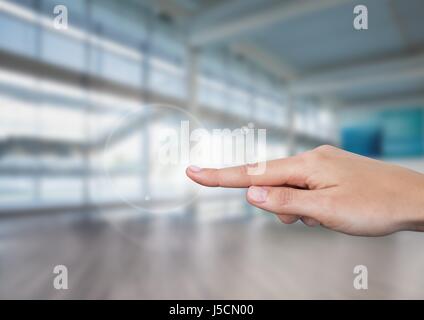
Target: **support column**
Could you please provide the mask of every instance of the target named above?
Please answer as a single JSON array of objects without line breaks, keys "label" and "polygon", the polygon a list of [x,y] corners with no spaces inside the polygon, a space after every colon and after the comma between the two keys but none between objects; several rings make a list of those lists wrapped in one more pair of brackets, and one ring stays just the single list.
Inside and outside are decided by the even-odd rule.
[{"label": "support column", "polygon": [[[254,83],[250,81],[249,87],[250,85],[249,110],[249,119],[250,117],[252,123],[254,123],[256,129],[260,129],[262,128],[258,128],[256,123],[254,122],[257,120],[256,105],[256,99],[258,95],[258,91]],[[245,202],[243,198],[244,204],[244,208],[246,213],[246,217],[247,219],[251,219],[255,217],[255,213],[254,215],[256,209],[246,201]],[[251,64],[248,64],[247,67],[250,74],[251,79],[255,79],[256,77],[256,71],[252,66]]]},{"label": "support column", "polygon": [[146,121],[147,125],[143,125],[141,132],[141,140],[140,147],[141,161],[140,184],[142,201],[148,201],[153,198],[151,194],[150,165],[151,167],[150,158],[150,130],[151,108],[147,105],[152,102],[149,93],[149,86],[151,75],[151,68],[150,64],[151,52],[151,48],[153,41],[155,26],[154,18],[149,16],[147,22],[147,37],[144,42],[140,47],[143,54],[143,58],[141,64],[141,82],[140,87],[146,89],[143,91],[144,95],[141,102],[143,106],[142,107],[146,106],[146,108],[143,112],[148,121]]},{"label": "support column", "polygon": [[198,54],[199,50],[196,48],[190,47],[187,54],[187,93],[188,109],[190,113],[196,115],[198,107]]},{"label": "support column", "polygon": [[[38,171],[32,178],[33,185],[32,200],[35,203],[40,204],[42,196],[41,192],[42,184],[42,177],[40,173],[42,168],[41,161],[42,154],[40,151],[37,155],[36,164]],[[36,134],[38,134],[42,131],[43,111],[43,98],[38,97],[32,101],[36,105],[34,117],[33,117]],[[44,30],[41,24],[37,23],[34,27],[36,29],[35,42],[35,54],[37,59],[42,60],[42,38]],[[37,15],[37,19],[41,20],[42,4],[41,2],[35,2],[33,5],[33,10]],[[39,89],[37,86],[37,90]],[[39,86],[39,84],[36,85]]]},{"label": "support column", "polygon": [[[82,202],[86,205],[92,202],[93,197],[90,190],[90,179],[93,178],[92,166],[92,162],[93,150],[88,146],[91,146],[92,139],[92,132],[90,124],[90,117],[92,105],[89,96],[89,90],[91,90],[89,84],[89,79],[83,78],[81,82],[81,86],[85,91],[86,96],[85,100],[87,104],[85,107],[84,116],[84,136],[86,143],[86,147],[83,152],[83,167],[84,167],[82,179],[83,181],[83,195]],[[91,72],[90,71],[90,67],[92,59],[93,46],[89,36],[85,41],[85,54],[84,58],[85,68],[87,73]],[[92,0],[86,1],[86,15],[85,17],[87,26],[92,27],[92,17],[91,13],[92,9]]]},{"label": "support column", "polygon": [[[186,60],[186,75],[187,83],[186,81],[187,95],[187,104],[188,112],[197,118],[199,105],[198,100],[198,76],[199,72],[198,67],[198,61],[199,49],[192,47],[188,47],[187,51]],[[194,200],[187,209],[188,215],[193,215],[197,214],[197,200]],[[190,127],[192,128],[197,125],[194,123],[190,123]]]},{"label": "support column", "polygon": [[295,154],[296,150],[296,145],[295,124],[295,104],[293,94],[290,90],[288,91],[287,100],[288,113],[287,138],[287,144],[288,156],[292,156]]}]

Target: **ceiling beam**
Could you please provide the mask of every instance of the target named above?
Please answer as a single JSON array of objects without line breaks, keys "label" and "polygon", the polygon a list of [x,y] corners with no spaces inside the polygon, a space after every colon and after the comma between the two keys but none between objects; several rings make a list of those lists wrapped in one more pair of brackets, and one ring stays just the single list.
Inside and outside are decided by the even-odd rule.
[{"label": "ceiling beam", "polygon": [[289,86],[293,93],[299,95],[318,95],[335,93],[369,86],[403,82],[408,81],[421,81],[424,85],[424,51],[416,55],[406,55],[401,57],[384,60],[374,63],[359,64],[352,66],[338,69],[328,72],[306,76],[296,79],[289,84]]},{"label": "ceiling beam", "polygon": [[216,24],[216,22],[226,17],[231,16],[237,15],[239,11],[250,7],[250,5],[258,2],[258,0],[232,0],[216,1],[212,2],[214,3],[207,6],[203,6],[199,8],[193,17],[192,23],[198,27],[201,27],[207,25],[211,25]]},{"label": "ceiling beam", "polygon": [[137,0],[137,2],[145,6],[152,8],[154,12],[168,15],[172,17],[177,20],[180,20],[186,18],[192,14],[191,10],[182,6],[174,0],[157,0],[153,1],[145,0]]},{"label": "ceiling beam", "polygon": [[412,95],[401,97],[392,97],[380,99],[375,99],[363,101],[359,101],[354,103],[341,104],[339,109],[347,109],[351,110],[364,109],[384,109],[397,108],[401,107],[403,108],[420,107],[424,107],[424,91],[422,94]]},{"label": "ceiling beam", "polygon": [[240,16],[232,16],[231,20],[221,23],[216,23],[216,21],[210,21],[206,24],[201,25],[202,16],[208,17],[208,11],[194,18],[193,31],[190,37],[190,43],[195,46],[203,46],[227,40],[236,36],[244,35],[257,30],[263,29],[275,23],[297,18],[341,5],[352,0],[297,0],[273,5],[260,10]]},{"label": "ceiling beam", "polygon": [[[286,84],[292,83],[298,79],[299,73],[287,63],[284,62],[283,59],[263,50],[255,44],[247,42],[239,42],[230,46],[230,48],[234,53],[242,55],[245,58],[251,61],[279,79]],[[323,104],[329,106],[339,106],[341,103],[335,96],[319,94],[318,96]],[[290,89],[289,86],[284,89]]]},{"label": "ceiling beam", "polygon": [[290,65],[286,63],[279,57],[274,56],[272,53],[266,52],[259,47],[252,43],[246,42],[241,42],[233,44],[229,47],[233,52],[242,56],[260,66],[265,70],[271,74],[284,81],[290,81],[294,80],[297,76],[296,72]]},{"label": "ceiling beam", "polygon": [[389,72],[364,76],[359,76],[351,78],[328,80],[330,81],[316,81],[312,83],[302,83],[290,85],[292,92],[297,95],[318,95],[334,93],[358,88],[368,87],[374,85],[379,85],[409,81],[422,81],[424,84],[424,66],[420,68],[412,68],[399,71],[395,73]]}]

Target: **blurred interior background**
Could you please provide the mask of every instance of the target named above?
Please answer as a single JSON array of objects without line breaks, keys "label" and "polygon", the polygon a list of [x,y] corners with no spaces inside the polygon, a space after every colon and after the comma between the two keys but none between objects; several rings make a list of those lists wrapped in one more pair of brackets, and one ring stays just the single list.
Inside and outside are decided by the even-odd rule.
[{"label": "blurred interior background", "polygon": [[[168,170],[153,160],[155,132],[169,122],[169,117],[154,116],[147,111],[141,119],[121,123],[114,144],[104,147],[113,127],[128,114],[144,112],[150,103],[176,106],[195,116],[205,128],[239,128],[250,123],[267,130],[267,159],[292,155],[322,144],[332,144],[357,153],[390,161],[424,172],[424,2],[420,0],[316,0],[312,1],[240,0],[219,1],[203,0],[0,0],[0,298],[168,298],[183,299],[234,298],[272,299],[287,298],[424,298],[424,241],[421,234],[402,233],[383,238],[356,238],[338,234],[319,228],[311,230],[300,224],[284,227],[271,215],[255,209],[246,204],[243,190],[197,189],[196,200],[180,206],[191,191],[183,170]],[[369,291],[358,291],[353,288],[353,267],[361,263],[369,268]],[[369,29],[360,31],[353,29],[353,7],[362,3],[368,7]],[[67,265],[69,272],[69,290],[53,289],[53,267],[60,264]],[[68,28],[54,28],[54,7],[64,4],[68,11]],[[154,210],[165,203],[171,203],[166,210]]]}]

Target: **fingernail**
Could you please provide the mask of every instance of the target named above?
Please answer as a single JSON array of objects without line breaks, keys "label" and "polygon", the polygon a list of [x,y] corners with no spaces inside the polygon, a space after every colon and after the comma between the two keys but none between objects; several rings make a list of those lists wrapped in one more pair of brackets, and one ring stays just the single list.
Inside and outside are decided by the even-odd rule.
[{"label": "fingernail", "polygon": [[202,170],[201,168],[197,166],[192,165],[187,168],[191,171],[196,173],[201,171]]},{"label": "fingernail", "polygon": [[268,191],[264,188],[260,187],[258,187],[252,186],[254,187],[250,187],[248,191],[248,195],[250,199],[256,202],[265,202],[267,198]]}]

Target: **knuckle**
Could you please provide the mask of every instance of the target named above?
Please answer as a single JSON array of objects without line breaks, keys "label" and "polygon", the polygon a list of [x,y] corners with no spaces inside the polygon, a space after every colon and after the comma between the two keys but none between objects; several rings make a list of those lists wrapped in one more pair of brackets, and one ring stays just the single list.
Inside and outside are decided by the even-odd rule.
[{"label": "knuckle", "polygon": [[313,156],[311,153],[313,151],[307,151],[305,152],[304,152],[295,156],[294,157],[297,163],[300,167],[307,167],[311,164]]},{"label": "knuckle", "polygon": [[335,150],[335,147],[327,144],[323,144],[325,145],[322,145],[314,149],[317,153],[323,153],[325,154],[331,152]]},{"label": "knuckle", "polygon": [[248,169],[249,171],[248,165],[242,165],[240,166],[239,167],[239,172],[240,176],[247,176],[248,174]]},{"label": "knuckle", "polygon": [[278,189],[276,196],[278,205],[283,207],[288,205],[293,202],[294,196],[294,190],[289,188],[280,188],[282,189]]},{"label": "knuckle", "polygon": [[303,155],[304,162],[309,166],[314,166],[316,163],[321,161],[322,159],[323,161],[324,156],[320,151],[319,153],[316,149],[312,149],[314,150],[308,151]]},{"label": "knuckle", "polygon": [[247,180],[249,184],[253,184],[252,174],[251,176],[250,172],[249,165],[246,164],[244,165],[239,166],[238,171],[239,169],[239,176]]},{"label": "knuckle", "polygon": [[327,209],[330,208],[334,207],[335,202],[335,198],[332,196],[326,196],[328,197],[323,197],[320,201],[320,205]]},{"label": "knuckle", "polygon": [[309,156],[311,151],[308,151],[301,153],[294,156],[293,158],[297,160],[296,161],[301,163],[301,165],[305,164],[308,159]]},{"label": "knuckle", "polygon": [[329,209],[334,208],[340,208],[341,206],[351,202],[352,201],[350,201],[352,197],[351,195],[347,196],[341,195],[333,195],[329,197],[328,196],[327,202],[328,200],[327,204]]},{"label": "knuckle", "polygon": [[314,191],[310,196],[310,200],[317,206],[318,206],[324,210],[327,210],[332,208],[334,204],[334,198],[332,195],[325,191],[325,189],[322,191]]},{"label": "knuckle", "polygon": [[330,145],[322,145],[318,147],[311,150],[306,153],[306,160],[312,163],[321,162],[327,159],[333,153],[336,148]]},{"label": "knuckle", "polygon": [[328,195],[320,198],[319,203],[320,207],[326,212],[330,211],[335,208],[336,208],[338,201],[337,197],[336,197],[332,195]]},{"label": "knuckle", "polygon": [[216,170],[216,174],[217,186],[223,186],[224,184],[224,179],[222,170]]}]

